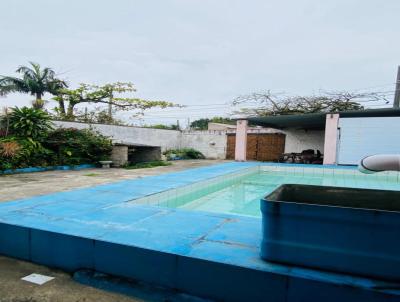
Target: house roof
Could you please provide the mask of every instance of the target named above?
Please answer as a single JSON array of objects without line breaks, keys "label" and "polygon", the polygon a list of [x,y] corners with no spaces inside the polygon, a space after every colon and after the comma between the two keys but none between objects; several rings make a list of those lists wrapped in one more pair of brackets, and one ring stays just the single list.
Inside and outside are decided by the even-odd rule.
[{"label": "house roof", "polygon": [[[325,129],[325,122],[327,113],[312,113],[308,114],[286,115],[267,116],[250,117],[246,119],[252,124],[280,129],[290,128],[294,128],[314,130],[321,130]],[[400,116],[400,108],[382,108],[380,109],[370,109],[354,111],[343,111],[339,113],[340,117],[346,118],[349,117],[359,118],[368,117],[379,117]]]}]

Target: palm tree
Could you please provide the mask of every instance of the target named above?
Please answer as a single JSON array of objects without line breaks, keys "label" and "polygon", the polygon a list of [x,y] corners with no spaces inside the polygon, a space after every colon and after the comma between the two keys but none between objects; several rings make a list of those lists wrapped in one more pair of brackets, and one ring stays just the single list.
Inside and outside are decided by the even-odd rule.
[{"label": "palm tree", "polygon": [[21,78],[6,76],[0,77],[0,95],[6,95],[13,92],[28,93],[36,97],[35,101],[32,102],[34,108],[42,109],[44,105],[44,101],[41,99],[46,92],[56,95],[59,90],[67,87],[67,83],[64,81],[56,78],[55,72],[50,68],[41,69],[40,65],[36,63],[30,62],[30,66],[21,66],[15,71],[23,76]]}]

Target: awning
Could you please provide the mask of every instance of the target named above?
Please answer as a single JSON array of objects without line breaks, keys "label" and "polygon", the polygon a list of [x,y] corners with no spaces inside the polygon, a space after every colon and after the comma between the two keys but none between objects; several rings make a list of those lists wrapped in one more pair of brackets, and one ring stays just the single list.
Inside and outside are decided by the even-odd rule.
[{"label": "awning", "polygon": [[[246,119],[252,124],[267,127],[275,128],[277,129],[294,128],[310,130],[321,130],[325,129],[325,122],[327,113],[310,113],[308,114],[285,115],[267,116],[250,117]],[[400,116],[400,109],[396,108],[385,108],[381,109],[370,109],[355,111],[343,111],[339,113],[341,118],[354,117],[354,118],[373,117]]]}]

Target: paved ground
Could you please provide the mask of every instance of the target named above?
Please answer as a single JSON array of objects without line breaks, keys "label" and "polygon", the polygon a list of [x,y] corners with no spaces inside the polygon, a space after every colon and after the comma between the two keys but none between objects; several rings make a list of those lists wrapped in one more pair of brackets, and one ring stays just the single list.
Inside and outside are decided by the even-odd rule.
[{"label": "paved ground", "polygon": [[145,176],[162,174],[192,168],[220,163],[226,161],[218,160],[185,160],[183,161],[176,161],[170,166],[158,167],[146,169],[136,169],[132,170],[112,168],[113,169],[86,169],[78,171],[52,171],[32,173],[5,175],[0,175],[0,202],[56,192],[71,190],[80,187],[84,187],[113,182],[126,179],[131,179]]},{"label": "paved ground", "polygon": [[[42,266],[0,256],[0,302],[45,302],[49,301],[56,302],[98,302],[113,301],[117,302],[142,301],[192,301],[196,299],[153,288],[138,286],[135,291],[135,299],[82,285],[74,281],[69,274]],[[224,162],[215,160],[188,160],[186,161],[177,161],[171,166],[132,170],[120,169],[87,169],[79,171],[53,171],[23,174],[6,175],[0,176],[0,202],[61,191],[65,191],[81,187],[85,187],[127,179],[160,174]],[[39,273],[55,277],[55,279],[41,286],[29,283],[19,279],[32,273]]]}]

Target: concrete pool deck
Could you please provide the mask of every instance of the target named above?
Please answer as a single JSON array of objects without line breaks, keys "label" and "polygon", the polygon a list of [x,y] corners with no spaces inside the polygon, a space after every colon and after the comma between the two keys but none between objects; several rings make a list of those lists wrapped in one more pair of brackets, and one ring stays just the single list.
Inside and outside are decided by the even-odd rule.
[{"label": "concrete pool deck", "polygon": [[261,238],[260,219],[235,215],[189,211],[134,204],[126,201],[198,181],[242,170],[261,163],[242,163],[229,163],[168,174],[120,182],[47,195],[0,204],[0,253],[6,255],[65,270],[71,272],[82,269],[90,269],[110,274],[149,282],[207,298],[240,301],[322,301],[400,301],[400,285],[367,279],[265,262],[259,258],[259,246]]},{"label": "concrete pool deck", "polygon": [[223,160],[181,160],[177,161],[172,161],[172,166],[163,166],[152,168],[130,170],[121,168],[103,169],[96,168],[96,169],[73,170],[65,171],[51,171],[31,173],[27,173],[4,175],[0,175],[0,202],[30,197],[38,195],[43,195],[58,192],[72,190],[78,188],[87,187],[124,180],[175,172],[187,169],[212,165],[217,163],[230,162]]}]

